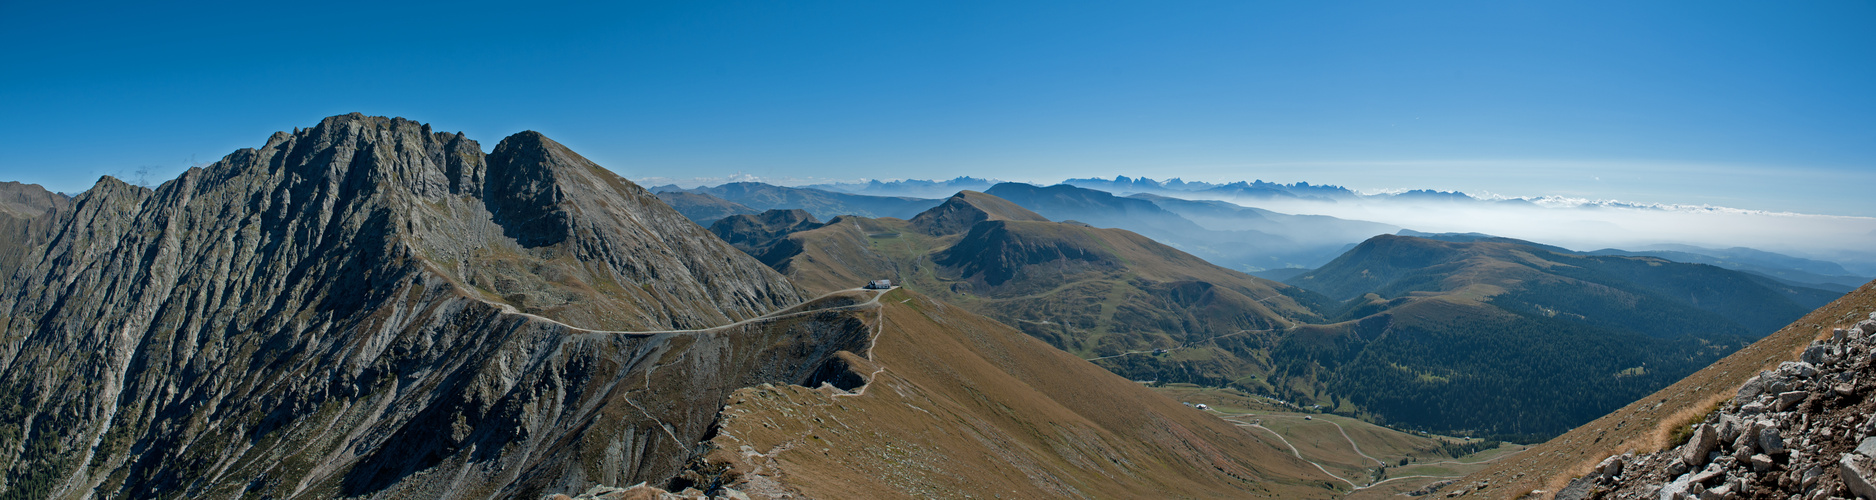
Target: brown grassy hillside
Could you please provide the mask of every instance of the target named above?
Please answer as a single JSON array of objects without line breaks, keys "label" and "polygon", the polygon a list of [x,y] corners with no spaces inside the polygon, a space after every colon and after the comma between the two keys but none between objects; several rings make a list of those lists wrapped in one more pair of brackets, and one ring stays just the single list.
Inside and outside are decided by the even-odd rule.
[{"label": "brown grassy hillside", "polygon": [[1813,312],[1773,334],[1657,392],[1533,448],[1517,457],[1466,477],[1450,489],[1467,488],[1486,498],[1514,498],[1533,490],[1558,491],[1572,478],[1583,474],[1607,456],[1628,451],[1651,452],[1667,447],[1670,432],[1676,427],[1701,417],[1736,393],[1738,387],[1759,371],[1775,368],[1780,362],[1794,360],[1810,342],[1829,335],[1833,328],[1850,326],[1876,308],[1876,282],[1872,282]]},{"label": "brown grassy hillside", "polygon": [[988,319],[902,289],[887,295],[870,361],[856,359],[854,368],[874,375],[859,395],[789,386],[742,389],[730,397],[711,458],[732,468],[728,475],[744,491],[777,493],[789,491],[820,499],[965,497],[1036,498],[1318,498],[1339,496],[1346,487],[1289,454],[1288,450],[1205,412],[1194,410]]}]

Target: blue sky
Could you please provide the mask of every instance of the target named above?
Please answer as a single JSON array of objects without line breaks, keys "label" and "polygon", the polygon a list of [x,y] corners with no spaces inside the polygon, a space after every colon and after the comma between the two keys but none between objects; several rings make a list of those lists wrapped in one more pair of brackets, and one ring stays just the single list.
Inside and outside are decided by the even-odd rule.
[{"label": "blue sky", "polygon": [[469,2],[440,6],[331,2],[174,6],[67,2],[0,2],[0,106],[0,179],[40,183],[56,190],[81,191],[103,174],[160,181],[286,130],[346,112],[402,116],[467,133],[488,148],[515,131],[537,129],[630,179],[716,177],[741,173],[773,179],[945,178],[963,175],[1033,181],[1116,175],[1340,184],[1364,190],[1425,188],[1524,196],[1555,195],[1876,217],[1876,76],[1876,2],[1213,2],[620,2],[614,6]]}]

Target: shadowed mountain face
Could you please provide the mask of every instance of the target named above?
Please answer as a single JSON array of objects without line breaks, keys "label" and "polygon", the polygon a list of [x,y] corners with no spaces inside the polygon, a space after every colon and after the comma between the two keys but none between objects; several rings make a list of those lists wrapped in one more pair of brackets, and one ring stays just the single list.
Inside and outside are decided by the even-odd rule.
[{"label": "shadowed mountain face", "polygon": [[1221,202],[1198,202],[1148,195],[1121,198],[1107,192],[1064,184],[1042,187],[1019,183],[1002,183],[986,192],[1059,222],[1073,220],[1098,227],[1126,229],[1200,257],[1219,266],[1243,271],[1320,266],[1360,240],[1391,230],[1391,226],[1319,216],[1296,216],[1241,207]]},{"label": "shadowed mountain face", "polygon": [[1558,433],[1663,386],[1778,328],[1819,304],[1800,304],[1755,277],[1710,266],[1673,263],[1651,258],[1585,256],[1516,240],[1493,238],[1446,241],[1400,236],[1377,236],[1322,268],[1287,281],[1349,302],[1334,316],[1338,323],[1310,327],[1287,338],[1274,355],[1293,365],[1277,370],[1285,375],[1278,385],[1320,385],[1395,424],[1434,429],[1473,429],[1527,438]]},{"label": "shadowed mountain face", "polygon": [[[1322,320],[1314,311],[1323,299],[1316,294],[1215,266],[1201,259],[1129,231],[1047,221],[1044,217],[993,195],[966,191],[909,220],[842,217],[820,228],[788,234],[765,248],[764,260],[809,290],[830,290],[855,286],[871,279],[885,278],[1001,321],[1054,346],[1086,358],[1101,358],[1096,363],[1132,379],[1221,384],[1261,377],[1269,362],[1262,354],[1277,332],[1293,324]],[[1177,351],[1169,355],[1151,355],[1157,348]]]},{"label": "shadowed mountain face", "polygon": [[93,497],[373,496],[402,497],[528,496],[606,482],[665,481],[683,467],[710,426],[722,396],[736,388],[762,382],[803,383],[837,350],[860,350],[866,341],[864,321],[840,311],[784,317],[699,333],[617,334],[584,329],[662,330],[726,325],[802,301],[804,296],[783,278],[697,227],[647,193],[536,133],[511,136],[485,158],[474,141],[409,121],[348,114],[296,133],[277,133],[258,149],[244,149],[150,191],[106,178],[61,209],[50,240],[27,251],[0,297],[5,339],[0,358],[0,464],[8,498]]},{"label": "shadowed mountain face", "polygon": [[828,191],[818,189],[787,187],[751,182],[737,182],[711,187],[699,187],[686,192],[705,194],[758,210],[783,209],[803,209],[823,221],[844,215],[871,217],[908,218],[939,204],[941,200],[894,196],[875,196]]},{"label": "shadowed mountain face", "polygon": [[658,192],[657,197],[694,222],[701,225],[707,225],[729,216],[760,213],[761,211],[743,205],[706,194],[667,190]]},{"label": "shadowed mountain face", "polygon": [[1707,264],[1764,276],[1792,285],[1846,293],[1869,281],[1868,277],[1855,276],[1836,263],[1794,257],[1747,248],[1713,249],[1681,245],[1651,245],[1648,250],[1637,251],[1605,249],[1589,253],[1593,255],[1619,255],[1656,257],[1676,262]]},{"label": "shadowed mountain face", "polygon": [[10,182],[0,182],[0,235],[6,235],[5,239],[0,239],[0,280],[4,280],[18,270],[20,262],[26,253],[49,239],[60,214],[69,206],[70,199],[62,194],[49,192],[39,185]]},{"label": "shadowed mountain face", "polygon": [[766,264],[773,266],[798,252],[800,248],[786,244],[785,236],[792,233],[806,231],[826,226],[804,210],[770,210],[756,215],[738,215],[722,218],[710,226],[711,232],[737,248],[755,257]]}]

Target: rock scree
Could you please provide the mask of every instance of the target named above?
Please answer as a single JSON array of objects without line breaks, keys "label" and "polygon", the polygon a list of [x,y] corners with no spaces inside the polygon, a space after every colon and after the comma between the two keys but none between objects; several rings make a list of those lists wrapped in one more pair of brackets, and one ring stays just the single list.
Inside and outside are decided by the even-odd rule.
[{"label": "rock scree", "polygon": [[1876,498],[1876,334],[1876,313],[1870,313],[1869,318],[1847,328],[1835,328],[1830,336],[1805,347],[1799,360],[1783,362],[1775,370],[1764,370],[1739,387],[1735,396],[1686,430],[1687,440],[1670,449],[1641,455],[1632,452],[1609,457],[1591,473],[1574,479],[1554,497],[1560,499],[1651,499],[1672,500],[1785,499],[1808,500]]}]

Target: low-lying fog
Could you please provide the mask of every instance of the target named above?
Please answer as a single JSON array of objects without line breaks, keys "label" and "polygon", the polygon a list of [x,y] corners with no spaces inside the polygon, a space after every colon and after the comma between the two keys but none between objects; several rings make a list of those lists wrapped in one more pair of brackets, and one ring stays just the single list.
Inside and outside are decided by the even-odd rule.
[{"label": "low-lying fog", "polygon": [[1549,244],[1584,252],[1608,248],[1643,250],[1654,244],[1682,244],[1713,248],[1746,247],[1838,263],[1859,276],[1876,276],[1876,218],[1761,212],[1701,206],[1634,207],[1555,200],[1456,202],[1413,202],[1376,198],[1330,202],[1287,199],[1221,200],[1241,205],[1294,214],[1314,214],[1386,223],[1424,232],[1476,232]]}]

